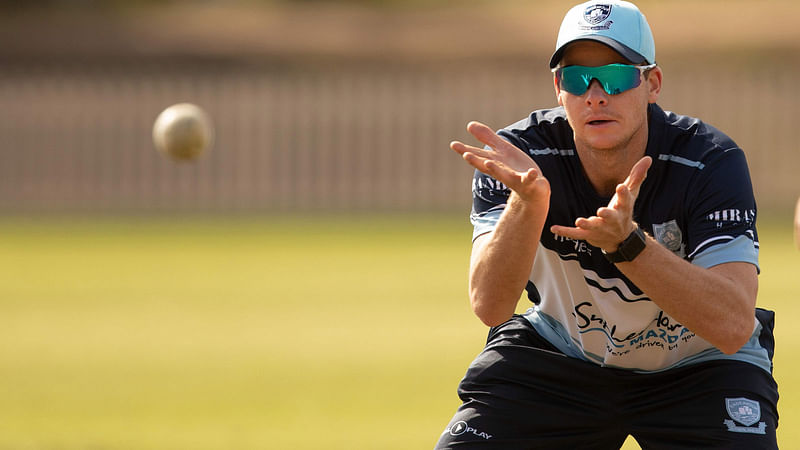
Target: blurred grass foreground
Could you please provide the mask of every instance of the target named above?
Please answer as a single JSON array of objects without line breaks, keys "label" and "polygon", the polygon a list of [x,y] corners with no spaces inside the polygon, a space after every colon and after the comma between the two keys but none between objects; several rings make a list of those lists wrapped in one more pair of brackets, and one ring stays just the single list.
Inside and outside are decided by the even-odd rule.
[{"label": "blurred grass foreground", "polygon": [[420,220],[372,218],[358,223],[336,219],[322,223],[303,220],[193,221],[9,222],[1,223],[0,302],[4,326],[0,355],[0,449],[212,449],[431,448],[456,407],[455,387],[472,355],[480,349],[484,331],[470,316],[463,298],[469,228],[461,221],[439,218]]},{"label": "blurred grass foreground", "polygon": [[[555,102],[547,63],[566,4],[559,1],[372,1],[0,1],[0,318],[0,449],[431,449],[457,406],[456,385],[484,342],[486,330],[468,309],[466,282],[471,230],[467,221],[471,172],[446,146],[452,139],[470,140],[463,127],[471,119],[502,127]],[[798,313],[798,254],[792,247],[789,215],[797,196],[798,155],[793,121],[798,105],[794,77],[800,67],[800,2],[639,1],[654,30],[665,81],[661,106],[701,118],[730,134],[747,153],[760,210],[761,266],[759,305],[777,310],[775,374],[781,386],[779,442],[785,449],[800,444],[800,372],[797,361],[800,333],[790,322]],[[153,121],[162,108],[186,100],[202,105],[216,121],[216,147],[194,164],[176,164],[157,155],[150,138]]]},{"label": "blurred grass foreground", "polygon": [[[164,219],[51,221],[7,220],[0,222],[0,308],[3,318],[3,338],[0,347],[0,449],[398,449],[431,448],[458,405],[455,389],[469,362],[482,347],[487,329],[470,313],[466,296],[466,274],[471,229],[463,216],[371,216],[353,220],[338,218]],[[779,442],[788,449],[800,440],[799,430],[791,425],[800,418],[800,333],[790,321],[800,310],[796,301],[798,256],[792,245],[788,220],[763,222],[759,306],[777,310],[775,373],[781,388]]]}]

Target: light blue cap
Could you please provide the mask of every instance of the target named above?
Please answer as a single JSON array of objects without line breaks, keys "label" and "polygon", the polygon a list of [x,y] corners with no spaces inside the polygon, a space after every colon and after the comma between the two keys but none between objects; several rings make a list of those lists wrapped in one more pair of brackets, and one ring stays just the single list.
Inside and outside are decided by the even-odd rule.
[{"label": "light blue cap", "polygon": [[567,45],[578,40],[592,40],[600,42],[609,46],[631,62],[637,64],[645,62],[649,64],[655,63],[655,46],[652,33],[645,17],[635,5],[626,1],[600,1],[594,0],[576,6],[569,10],[562,23],[559,32],[555,51],[550,61],[550,68],[556,67],[560,61]]}]

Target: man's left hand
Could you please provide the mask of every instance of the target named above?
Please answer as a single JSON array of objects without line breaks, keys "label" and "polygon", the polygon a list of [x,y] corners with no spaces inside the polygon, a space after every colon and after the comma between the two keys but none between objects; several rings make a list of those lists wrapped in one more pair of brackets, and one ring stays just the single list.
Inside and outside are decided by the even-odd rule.
[{"label": "man's left hand", "polygon": [[647,172],[652,163],[652,157],[645,156],[633,166],[629,175],[623,183],[617,185],[615,193],[608,205],[597,210],[596,216],[585,218],[581,217],[575,220],[575,227],[570,227],[555,225],[551,226],[551,232],[557,235],[576,240],[582,240],[609,253],[615,252],[618,248],[619,244],[627,238],[637,226],[633,221],[633,207],[638,196],[641,185],[647,176]]}]

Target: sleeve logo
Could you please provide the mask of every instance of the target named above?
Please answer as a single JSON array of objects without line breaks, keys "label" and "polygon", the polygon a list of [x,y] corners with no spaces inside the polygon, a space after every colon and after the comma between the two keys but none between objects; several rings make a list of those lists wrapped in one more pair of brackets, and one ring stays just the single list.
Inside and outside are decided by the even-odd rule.
[{"label": "sleeve logo", "polygon": [[659,224],[653,224],[653,233],[656,240],[672,252],[681,252],[682,248],[682,233],[675,219],[667,222]]},{"label": "sleeve logo", "polygon": [[754,221],[756,212],[753,210],[725,209],[727,210],[716,211],[706,216],[708,221],[720,223],[725,222],[733,222],[737,223],[741,222],[750,223]]}]

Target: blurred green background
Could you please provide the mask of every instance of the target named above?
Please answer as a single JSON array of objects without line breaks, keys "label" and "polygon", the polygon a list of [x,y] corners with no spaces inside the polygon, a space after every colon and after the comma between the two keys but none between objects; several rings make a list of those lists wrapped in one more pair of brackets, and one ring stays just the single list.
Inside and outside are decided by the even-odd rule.
[{"label": "blurred green background", "polygon": [[[431,448],[459,403],[454,388],[484,341],[486,330],[469,310],[465,289],[471,230],[467,220],[471,171],[446,146],[451,139],[469,140],[463,126],[473,118],[499,128],[555,101],[547,62],[567,3],[556,1],[126,1],[0,1],[0,252],[0,312],[3,328],[0,353],[0,449],[332,449]],[[639,1],[652,26],[665,79],[661,106],[701,117],[731,135],[747,153],[760,209],[761,267],[759,305],[777,310],[775,373],[781,387],[779,442],[791,449],[800,438],[793,424],[800,413],[800,382],[796,362],[800,336],[793,328],[800,262],[791,237],[791,215],[798,193],[794,120],[797,110],[794,75],[800,67],[800,28],[794,25],[800,6],[788,1]],[[215,120],[216,146],[195,163],[177,164],[158,155],[149,138],[153,121],[162,108],[185,100],[202,105]]]}]

